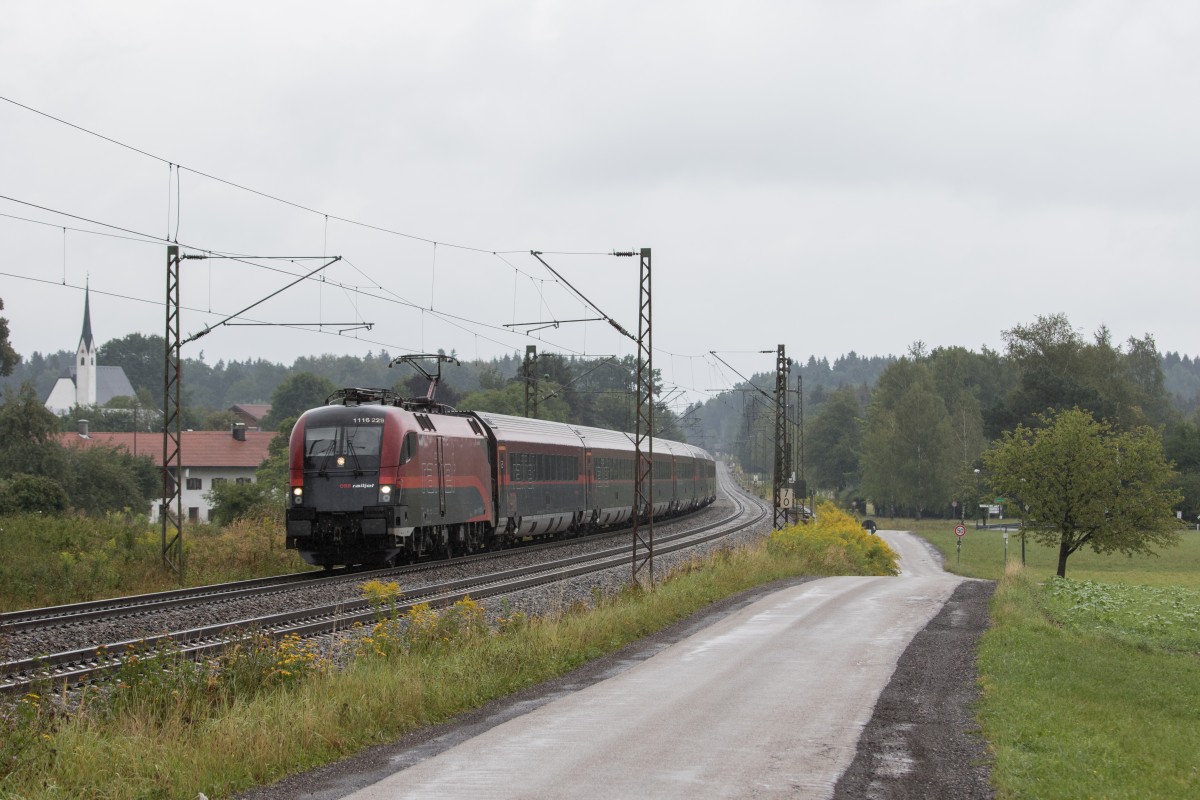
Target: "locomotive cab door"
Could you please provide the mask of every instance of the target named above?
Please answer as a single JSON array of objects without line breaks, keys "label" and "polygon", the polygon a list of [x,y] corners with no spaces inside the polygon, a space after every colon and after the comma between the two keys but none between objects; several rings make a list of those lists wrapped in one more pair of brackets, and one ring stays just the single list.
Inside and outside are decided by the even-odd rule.
[{"label": "locomotive cab door", "polygon": [[438,490],[439,509],[441,516],[445,517],[447,508],[446,497],[445,470],[445,463],[444,440],[440,435],[436,437],[436,458],[437,462],[436,467]]}]

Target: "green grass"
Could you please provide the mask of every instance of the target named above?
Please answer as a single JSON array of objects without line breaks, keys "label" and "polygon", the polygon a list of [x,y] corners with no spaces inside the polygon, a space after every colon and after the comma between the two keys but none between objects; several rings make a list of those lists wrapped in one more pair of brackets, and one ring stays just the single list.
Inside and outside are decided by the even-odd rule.
[{"label": "green grass", "polygon": [[[179,588],[180,578],[161,563],[161,527],[148,523],[144,516],[110,514],[102,519],[65,515],[20,514],[0,516],[0,547],[6,555],[0,562],[0,612]],[[284,550],[281,521],[265,518],[236,521],[222,530],[206,524],[187,525],[184,530],[186,570],[185,585],[192,586],[293,572],[310,568],[292,551]]]},{"label": "green grass", "polygon": [[1147,631],[1141,623],[1147,611],[1171,609],[1194,616],[1198,608],[1194,591],[1168,598],[1152,589],[1093,584],[1039,585],[1034,576],[1017,570],[1003,580],[992,603],[994,625],[983,639],[979,655],[983,695],[979,711],[983,731],[995,753],[994,780],[1000,798],[1192,798],[1200,796],[1200,736],[1195,735],[1200,712],[1200,659],[1194,651],[1174,649],[1194,646],[1196,632]]},{"label": "green grass", "polygon": [[[1179,546],[1163,550],[1158,555],[1129,557],[1118,554],[1099,555],[1085,548],[1069,557],[1065,576],[1073,579],[1164,586],[1179,586],[1200,589],[1200,531],[1184,530]],[[1004,533],[997,530],[978,529],[968,520],[960,551],[956,551],[955,521],[949,520],[875,519],[880,528],[913,531],[929,541],[944,555],[946,570],[967,576],[998,580],[1004,571]],[[1057,569],[1058,549],[1041,546],[1031,538],[1026,543],[1026,567],[1036,580],[1044,580],[1054,576]],[[1007,560],[1020,562],[1021,557],[1021,538],[1015,528],[1009,532]]]},{"label": "green grass", "polygon": [[[599,602],[594,610],[577,608],[544,620],[512,619],[493,632],[481,631],[475,611],[467,605],[451,623],[427,610],[412,615],[401,628],[384,619],[370,631],[349,668],[334,670],[298,643],[280,650],[256,646],[228,656],[219,675],[180,665],[166,673],[137,664],[126,669],[127,685],[107,698],[95,694],[81,710],[62,714],[46,694],[0,712],[0,797],[43,798],[78,797],[130,800],[137,798],[193,798],[201,791],[214,800],[343,757],[423,725],[442,722],[487,702],[560,675],[686,617],[713,602],[751,587],[798,575],[878,574],[892,565],[879,563],[878,541],[854,528],[828,537],[827,547],[799,554],[794,547],[760,545],[690,562],[652,593],[627,591]],[[389,586],[376,584],[367,593],[384,606]]]},{"label": "green grass", "polygon": [[1066,581],[1055,577],[1058,550],[1027,541],[1025,569],[1020,568],[1021,544],[1017,531],[1009,532],[1006,572],[1003,532],[976,528],[969,522],[959,553],[952,521],[877,520],[881,527],[915,531],[943,553],[948,571],[1000,581],[992,603],[993,624],[980,643],[979,664],[983,696],[977,711],[983,731],[996,756],[993,778],[999,798],[1200,798],[1200,737],[1196,733],[1200,712],[1200,531],[1182,531],[1181,544],[1153,556],[1098,555],[1086,549],[1073,554],[1067,562]]}]

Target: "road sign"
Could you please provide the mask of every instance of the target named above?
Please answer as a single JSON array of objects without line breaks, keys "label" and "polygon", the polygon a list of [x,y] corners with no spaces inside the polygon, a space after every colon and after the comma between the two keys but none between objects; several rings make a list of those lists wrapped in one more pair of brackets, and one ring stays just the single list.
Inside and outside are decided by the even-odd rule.
[{"label": "road sign", "polygon": [[954,531],[956,536],[960,538],[964,536],[966,532],[966,527],[960,524],[955,526]]}]

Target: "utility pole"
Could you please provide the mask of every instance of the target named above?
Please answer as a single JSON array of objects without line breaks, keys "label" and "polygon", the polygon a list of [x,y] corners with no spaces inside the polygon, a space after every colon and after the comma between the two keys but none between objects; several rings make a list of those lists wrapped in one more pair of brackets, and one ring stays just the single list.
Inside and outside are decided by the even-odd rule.
[{"label": "utility pole", "polygon": [[785,353],[785,346],[781,343],[777,348],[777,365],[776,386],[774,398],[775,404],[775,442],[773,488],[774,529],[782,529],[788,525],[788,509],[791,504],[790,500],[785,494],[787,462],[786,453],[786,418],[785,409],[786,405],[788,362]]},{"label": "utility pole", "polygon": [[[652,589],[654,585],[653,556],[653,449],[654,413],[652,347],[651,248],[642,248],[640,252],[639,289],[639,310],[636,371],[635,481],[632,520],[632,558],[631,583],[639,586],[639,572],[646,569],[645,586]],[[644,512],[646,519],[644,527],[639,519]]]},{"label": "utility pole", "polygon": [[[524,403],[524,417],[537,419],[538,415],[537,364],[537,350],[536,345],[527,345],[524,363],[525,392]],[[532,416],[530,412],[532,407]]]},{"label": "utility pole", "polygon": [[[160,508],[162,560],[164,564],[182,577],[184,568],[182,501],[182,483],[184,479],[182,464],[181,346],[206,335],[216,328],[230,324],[241,315],[341,260],[341,256],[336,256],[314,270],[298,277],[283,287],[216,323],[183,339],[180,333],[181,308],[180,301],[180,261],[192,259],[224,258],[224,256],[180,255],[178,244],[167,247],[166,310],[163,399],[162,500]],[[285,258],[292,261],[305,257],[258,257],[263,258]]]},{"label": "utility pole", "polygon": [[800,499],[802,506],[800,512],[803,519],[807,517],[804,510],[808,505],[808,491],[806,477],[805,454],[804,405],[802,373],[798,372],[796,389],[798,402],[798,419],[799,479],[796,494]]},{"label": "utility pole", "polygon": [[180,278],[179,267],[181,259],[178,245],[168,245],[167,257],[165,351],[164,360],[162,484],[161,523],[161,552],[163,564],[181,576],[183,572],[182,482],[181,421],[181,393]]}]

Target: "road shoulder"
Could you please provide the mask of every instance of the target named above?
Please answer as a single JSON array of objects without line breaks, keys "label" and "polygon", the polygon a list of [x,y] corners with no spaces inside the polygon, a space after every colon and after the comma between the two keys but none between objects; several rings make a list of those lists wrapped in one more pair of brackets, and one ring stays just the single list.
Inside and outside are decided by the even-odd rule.
[{"label": "road shoulder", "polygon": [[895,672],[877,701],[873,715],[860,736],[854,761],[837,783],[833,800],[904,800],[935,797],[953,797],[957,800],[991,799],[994,795],[990,785],[991,755],[975,720],[973,707],[979,696],[977,662],[978,643],[989,622],[988,603],[995,587],[993,582],[969,580],[959,585],[941,611],[916,635],[899,660]]}]

